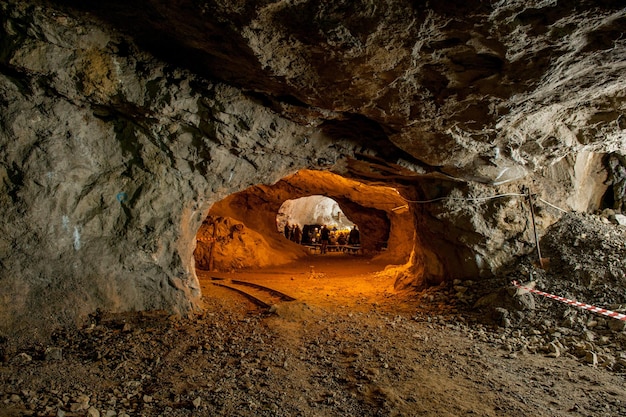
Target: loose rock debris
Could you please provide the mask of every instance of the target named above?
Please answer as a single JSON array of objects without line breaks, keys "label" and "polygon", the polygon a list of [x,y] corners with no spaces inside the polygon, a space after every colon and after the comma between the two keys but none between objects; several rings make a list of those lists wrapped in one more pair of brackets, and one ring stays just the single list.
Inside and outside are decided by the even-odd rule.
[{"label": "loose rock debris", "polygon": [[[415,294],[394,294],[373,298],[364,293],[351,304],[345,301],[315,305],[300,301],[276,304],[270,312],[257,310],[243,298],[208,292],[205,297],[206,308],[202,313],[185,319],[162,312],[113,314],[101,311],[91,316],[85,327],[59,330],[48,344],[16,347],[4,339],[0,372],[0,416],[175,416],[208,415],[255,416],[444,416],[474,415],[489,416],[626,416],[626,335],[622,323],[527,293],[520,296],[510,284],[510,278],[534,277],[538,288],[615,308],[624,302],[624,283],[617,271],[625,260],[624,231],[591,216],[571,215],[551,229],[542,241],[551,260],[548,270],[537,268],[531,255],[497,278],[478,281],[457,281]],[[334,276],[317,267],[325,275],[309,280],[320,287]],[[586,245],[564,245],[574,235],[581,239],[585,233]],[[601,273],[604,279],[591,279]]]}]

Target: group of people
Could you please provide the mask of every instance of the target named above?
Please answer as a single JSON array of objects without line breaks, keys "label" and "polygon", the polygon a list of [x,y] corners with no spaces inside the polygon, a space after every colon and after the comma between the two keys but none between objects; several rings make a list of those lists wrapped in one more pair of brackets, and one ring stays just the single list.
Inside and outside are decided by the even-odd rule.
[{"label": "group of people", "polygon": [[311,227],[305,226],[303,231],[298,224],[291,225],[288,221],[284,226],[283,233],[285,238],[299,244],[321,244],[321,253],[324,254],[328,251],[328,245],[345,245],[356,246],[360,245],[360,232],[355,224],[347,234],[345,231],[338,231],[336,227],[330,229],[326,224],[319,227]]},{"label": "group of people", "polygon": [[284,235],[287,239],[299,244],[301,243],[302,235],[302,231],[299,226],[300,225],[290,225],[288,221],[284,227]]}]

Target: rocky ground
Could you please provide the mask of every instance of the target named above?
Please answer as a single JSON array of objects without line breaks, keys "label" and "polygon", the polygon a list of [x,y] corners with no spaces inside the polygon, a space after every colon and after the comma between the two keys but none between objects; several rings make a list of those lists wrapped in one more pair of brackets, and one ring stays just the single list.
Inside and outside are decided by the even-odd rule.
[{"label": "rocky ground", "polygon": [[533,265],[536,255],[520,260],[509,270],[490,280],[455,282],[418,293],[395,294],[380,265],[359,257],[314,257],[297,268],[268,271],[221,274],[220,278],[236,277],[268,284],[297,297],[297,301],[275,305],[270,312],[260,310],[242,298],[212,285],[211,274],[201,274],[206,309],[190,318],[180,318],[161,312],[116,314],[100,312],[79,328],[57,331],[47,345],[16,346],[4,339],[0,367],[0,416],[180,416],[203,415],[255,416],[626,416],[626,334],[623,321],[610,319],[535,295],[517,293],[510,280],[533,281],[538,289],[623,312],[626,305],[626,229],[598,216],[566,215],[541,241],[546,270]]}]

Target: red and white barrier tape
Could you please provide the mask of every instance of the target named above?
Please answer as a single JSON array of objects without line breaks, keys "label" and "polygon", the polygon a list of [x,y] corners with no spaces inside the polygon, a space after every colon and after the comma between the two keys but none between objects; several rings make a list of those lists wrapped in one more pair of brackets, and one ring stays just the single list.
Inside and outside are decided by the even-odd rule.
[{"label": "red and white barrier tape", "polygon": [[626,314],[619,313],[580,302],[540,291],[530,287],[524,286],[520,284],[515,280],[511,283],[520,289],[541,295],[559,301],[584,309],[600,314],[620,320],[626,321]]}]

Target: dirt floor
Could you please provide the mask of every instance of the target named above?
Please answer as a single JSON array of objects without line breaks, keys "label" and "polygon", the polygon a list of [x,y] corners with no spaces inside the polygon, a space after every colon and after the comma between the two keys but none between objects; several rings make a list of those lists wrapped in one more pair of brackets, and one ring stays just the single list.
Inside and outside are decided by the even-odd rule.
[{"label": "dirt floor", "polygon": [[[492,280],[455,282],[420,292],[396,293],[382,265],[360,256],[334,254],[313,256],[296,264],[267,270],[224,273],[198,271],[204,293],[205,311],[190,318],[174,317],[162,312],[94,315],[86,327],[59,331],[48,346],[37,345],[12,351],[6,347],[0,369],[0,416],[218,416],[581,416],[626,416],[626,333],[621,321],[595,315],[531,294],[520,294],[509,284],[511,278],[523,280],[533,276],[538,287],[572,296],[604,286],[588,301],[604,301],[619,310],[626,301],[623,280],[626,248],[626,232],[593,218],[574,217],[561,223],[545,242],[551,265],[546,271],[532,266],[532,257],[520,259],[510,271]],[[281,301],[273,296],[261,295],[272,307],[262,309],[234,291],[214,284],[238,286],[232,280],[259,283],[294,297],[295,301]],[[552,251],[555,242],[577,237],[587,244],[568,247],[579,251],[578,257]],[[605,246],[602,259],[586,259],[586,251],[598,250],[594,245]],[[563,268],[574,270],[573,262],[582,265],[564,280]],[[603,233],[596,243],[591,242],[591,234]],[[587,282],[601,272],[603,279]]]}]

